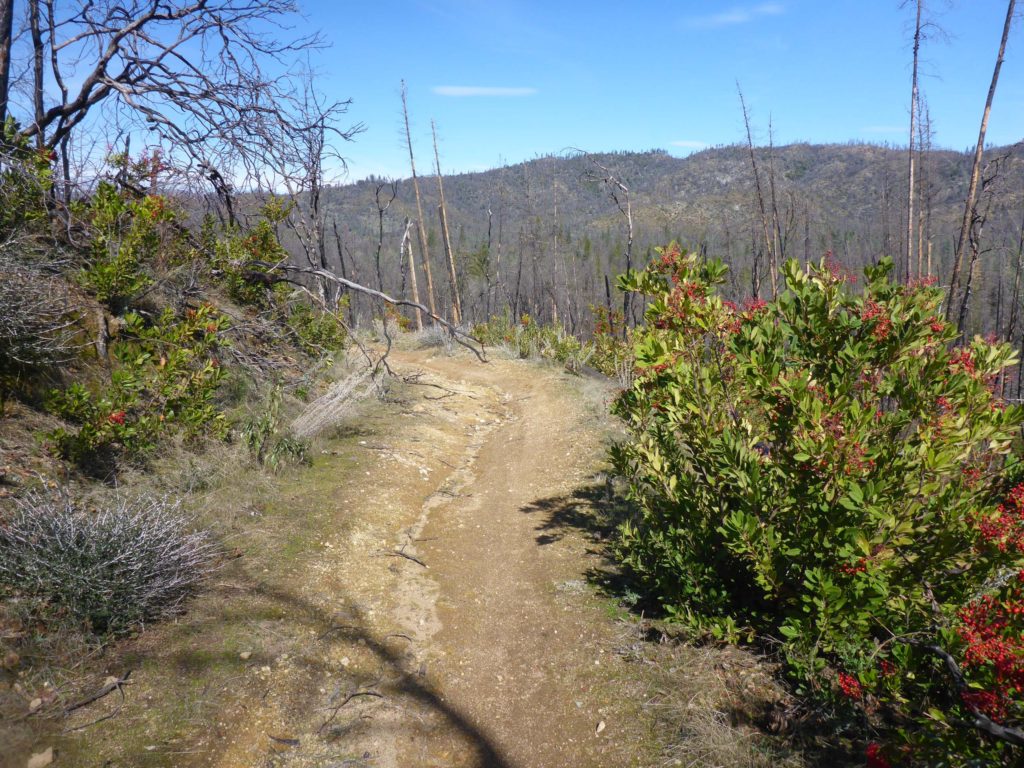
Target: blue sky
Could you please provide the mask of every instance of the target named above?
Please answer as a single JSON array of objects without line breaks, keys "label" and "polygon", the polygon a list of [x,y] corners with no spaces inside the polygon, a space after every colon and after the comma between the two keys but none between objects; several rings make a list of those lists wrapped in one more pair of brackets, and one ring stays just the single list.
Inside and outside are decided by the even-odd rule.
[{"label": "blue sky", "polygon": [[[349,117],[367,129],[343,149],[354,180],[370,175],[408,176],[408,160],[402,137],[399,82],[406,80],[419,171],[431,168],[430,119],[437,121],[444,172],[474,171],[575,148],[591,151],[665,149],[680,156],[705,146],[735,143],[745,138],[735,81],[742,85],[755,129],[755,140],[766,141],[769,117],[773,123],[776,143],[870,141],[905,145],[910,81],[912,7],[901,8],[898,0],[780,0],[731,3],[708,0],[585,2],[521,0],[302,0],[309,24],[320,29],[330,46],[313,57],[321,89],[334,98],[352,98]],[[932,35],[922,48],[922,90],[930,105],[937,145],[959,149],[974,145],[1005,13],[1006,0],[930,0],[929,14],[945,33]],[[1010,144],[1024,135],[1024,19],[1012,31],[989,129],[989,143]]]}]

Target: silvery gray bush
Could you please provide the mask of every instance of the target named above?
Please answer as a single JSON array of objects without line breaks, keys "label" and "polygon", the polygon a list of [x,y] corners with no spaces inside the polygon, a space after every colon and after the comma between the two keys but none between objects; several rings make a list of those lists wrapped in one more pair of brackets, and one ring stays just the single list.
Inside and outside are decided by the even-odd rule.
[{"label": "silvery gray bush", "polygon": [[194,530],[179,501],[148,496],[122,498],[93,512],[57,493],[34,492],[20,500],[12,519],[0,525],[0,588],[25,601],[33,612],[48,615],[63,615],[87,624],[94,632],[120,634],[144,623],[176,613],[213,567],[216,547],[211,535],[205,530]]}]

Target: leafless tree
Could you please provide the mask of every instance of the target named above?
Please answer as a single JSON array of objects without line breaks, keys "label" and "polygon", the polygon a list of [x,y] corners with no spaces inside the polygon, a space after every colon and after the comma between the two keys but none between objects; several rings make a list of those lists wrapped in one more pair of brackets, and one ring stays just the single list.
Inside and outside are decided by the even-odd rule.
[{"label": "leafless tree", "polygon": [[[264,195],[276,196],[282,190],[287,193],[290,205],[285,221],[306,264],[316,269],[330,270],[326,233],[327,224],[323,201],[324,188],[345,170],[345,162],[336,142],[350,139],[363,128],[360,124],[343,130],[333,122],[340,116],[338,105],[326,103],[313,87],[312,79],[307,77],[304,81],[301,101],[297,103],[296,110],[300,118],[298,125],[289,129],[290,135],[267,136],[266,166],[256,170],[255,180]],[[338,296],[337,287],[328,281],[317,280],[316,295],[325,309],[334,310]],[[256,124],[255,130],[267,127]],[[344,257],[339,251],[339,262]]]},{"label": "leafless tree", "polygon": [[447,211],[437,143],[436,127],[433,120],[431,122],[435,160],[435,167],[437,178],[440,203],[439,210],[441,230],[452,294],[452,314],[453,320],[456,325],[460,324],[462,320],[462,311],[455,266],[454,255],[452,250],[447,217]]},{"label": "leafless tree", "polygon": [[968,237],[967,246],[970,256],[964,278],[964,291],[958,314],[957,327],[961,334],[965,333],[973,288],[978,281],[981,264],[981,255],[986,251],[982,249],[982,235],[997,195],[997,187],[1003,167],[1010,158],[1012,150],[987,162],[980,175],[979,191],[976,203],[972,208],[972,215],[968,227]]},{"label": "leafless tree", "polygon": [[[591,160],[594,169],[591,173],[591,178],[598,180],[607,188],[616,206],[623,217],[626,229],[626,242],[624,256],[626,273],[632,269],[632,254],[634,239],[634,220],[629,188],[608,168],[601,164],[595,158]],[[635,326],[636,320],[633,316],[632,295],[629,291],[624,293],[623,304],[623,331],[624,338],[631,320]],[[610,294],[606,280],[606,298],[609,303],[609,319],[611,315]]]},{"label": "leafless tree", "polygon": [[770,226],[760,179],[760,175],[754,151],[749,115],[741,88],[737,82],[737,89],[739,96],[746,130],[748,151],[754,176],[755,188],[759,209],[768,261],[772,299],[776,297],[778,293],[777,279],[778,273],[778,258],[774,248],[774,238],[770,233]]},{"label": "leafless tree", "polygon": [[[428,302],[431,316],[436,316],[436,307],[425,223],[415,164],[408,113],[407,100],[407,89],[403,80],[401,86],[401,96],[406,139],[410,160],[411,172],[417,208],[418,223],[418,234],[422,263],[425,276]],[[420,313],[417,313],[418,330],[422,330]]]},{"label": "leafless tree", "polygon": [[[953,307],[959,294],[960,273],[977,215],[977,204],[985,136],[1001,68],[1014,15],[1016,0],[1008,0],[1006,14],[999,48],[980,126],[978,140],[976,145],[959,237],[955,253],[946,306],[946,320],[952,317]],[[965,299],[961,306],[961,318],[964,313]]]},{"label": "leafless tree", "polygon": [[919,102],[918,91],[918,69],[922,27],[922,13],[924,0],[915,0],[916,12],[913,41],[912,84],[911,91],[908,154],[908,194],[907,217],[907,236],[905,258],[905,279],[909,284],[912,274],[914,231],[915,163],[915,124],[918,113]]},{"label": "leafless tree", "polygon": [[[309,117],[302,80],[293,77],[302,53],[321,44],[318,37],[294,37],[288,23],[298,10],[291,0],[25,0],[27,30],[17,30],[4,13],[16,16],[14,0],[0,0],[0,112],[18,119],[21,135],[40,146],[66,154],[69,138],[95,124],[101,110],[104,132],[113,124],[126,133],[143,133],[163,145],[176,163],[208,175],[211,169],[229,184],[256,176],[283,137],[301,144],[323,115]],[[344,111],[347,102],[319,105],[329,118]],[[25,73],[16,81],[3,75],[8,71]],[[28,43],[11,45],[27,31]],[[13,60],[21,50],[24,63]]]}]

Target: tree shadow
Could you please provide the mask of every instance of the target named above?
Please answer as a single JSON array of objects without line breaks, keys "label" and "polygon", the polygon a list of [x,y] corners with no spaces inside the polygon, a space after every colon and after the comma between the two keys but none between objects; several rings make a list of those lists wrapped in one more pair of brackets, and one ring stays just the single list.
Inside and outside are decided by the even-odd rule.
[{"label": "tree shadow", "polygon": [[[320,742],[332,743],[366,726],[365,712],[356,709],[355,701],[407,697],[431,713],[439,715],[447,726],[458,734],[471,751],[473,768],[511,768],[512,763],[480,724],[473,722],[467,714],[444,700],[425,677],[425,670],[416,665],[415,655],[409,652],[410,638],[400,634],[378,636],[368,629],[369,621],[363,609],[347,602],[343,594],[337,595],[337,604],[343,607],[334,613],[291,591],[259,583],[247,585],[247,594],[289,617],[289,621],[314,632],[318,643],[326,647],[332,644],[357,645],[372,652],[377,668],[373,674],[338,668],[305,655],[296,661],[293,690],[287,691],[290,709],[300,702],[304,710],[317,714],[322,724],[314,731]],[[191,647],[179,649],[164,659],[169,668],[195,679],[219,667],[239,663],[237,652],[222,650],[211,652]],[[338,681],[339,687],[327,699],[313,686],[301,686],[302,675],[323,680],[328,671]],[[301,748],[298,740],[280,739],[268,733],[268,747]],[[218,614],[211,614],[204,623],[211,625],[192,630],[204,635],[215,632],[220,621]],[[342,763],[349,766],[370,766],[375,764],[371,755],[365,754],[362,758]],[[266,653],[252,657],[251,665],[273,663]],[[341,718],[347,711],[361,712],[354,722],[346,722]],[[389,726],[369,726],[385,730]],[[345,688],[340,684],[347,677]]]}]

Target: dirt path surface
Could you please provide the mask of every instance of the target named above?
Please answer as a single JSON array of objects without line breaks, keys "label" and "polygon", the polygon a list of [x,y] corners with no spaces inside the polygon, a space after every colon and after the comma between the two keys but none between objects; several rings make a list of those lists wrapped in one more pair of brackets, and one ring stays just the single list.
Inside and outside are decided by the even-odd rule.
[{"label": "dirt path surface", "polygon": [[[483,365],[468,357],[429,350],[394,353],[393,366],[404,375],[418,375],[418,384],[402,387],[375,420],[358,419],[329,442],[314,467],[274,489],[274,503],[249,503],[260,522],[239,527],[234,540],[242,554],[180,624],[145,633],[104,674],[135,670],[124,703],[108,698],[71,718],[70,726],[89,726],[58,741],[56,765],[148,766],[428,768],[544,768],[634,765],[639,759],[621,694],[623,625],[614,620],[614,604],[587,584],[587,573],[602,565],[591,535],[577,525],[591,503],[585,489],[603,465],[609,424],[604,412],[610,391],[605,385],[534,364],[498,359]],[[117,716],[92,726],[90,721],[109,712]]]},{"label": "dirt path surface", "polygon": [[[575,767],[624,764],[621,748],[610,749],[616,729],[599,694],[610,628],[603,608],[583,596],[584,572],[592,566],[582,542],[560,536],[554,516],[600,463],[603,450],[592,412],[563,375],[520,362],[496,361],[484,366],[464,358],[410,354],[394,360],[400,370],[422,373],[422,398],[411,407],[408,428],[386,446],[365,445],[382,453],[372,493],[357,492],[356,499],[379,508],[329,549],[344,553],[317,564],[324,578],[311,581],[305,598],[333,617],[318,664],[337,671],[324,686],[320,706],[300,713],[281,706],[263,706],[254,722],[275,726],[297,744],[278,741],[285,765],[325,765],[335,758],[383,768],[414,766]],[[260,735],[240,740],[214,765],[250,766],[268,746]]]}]

